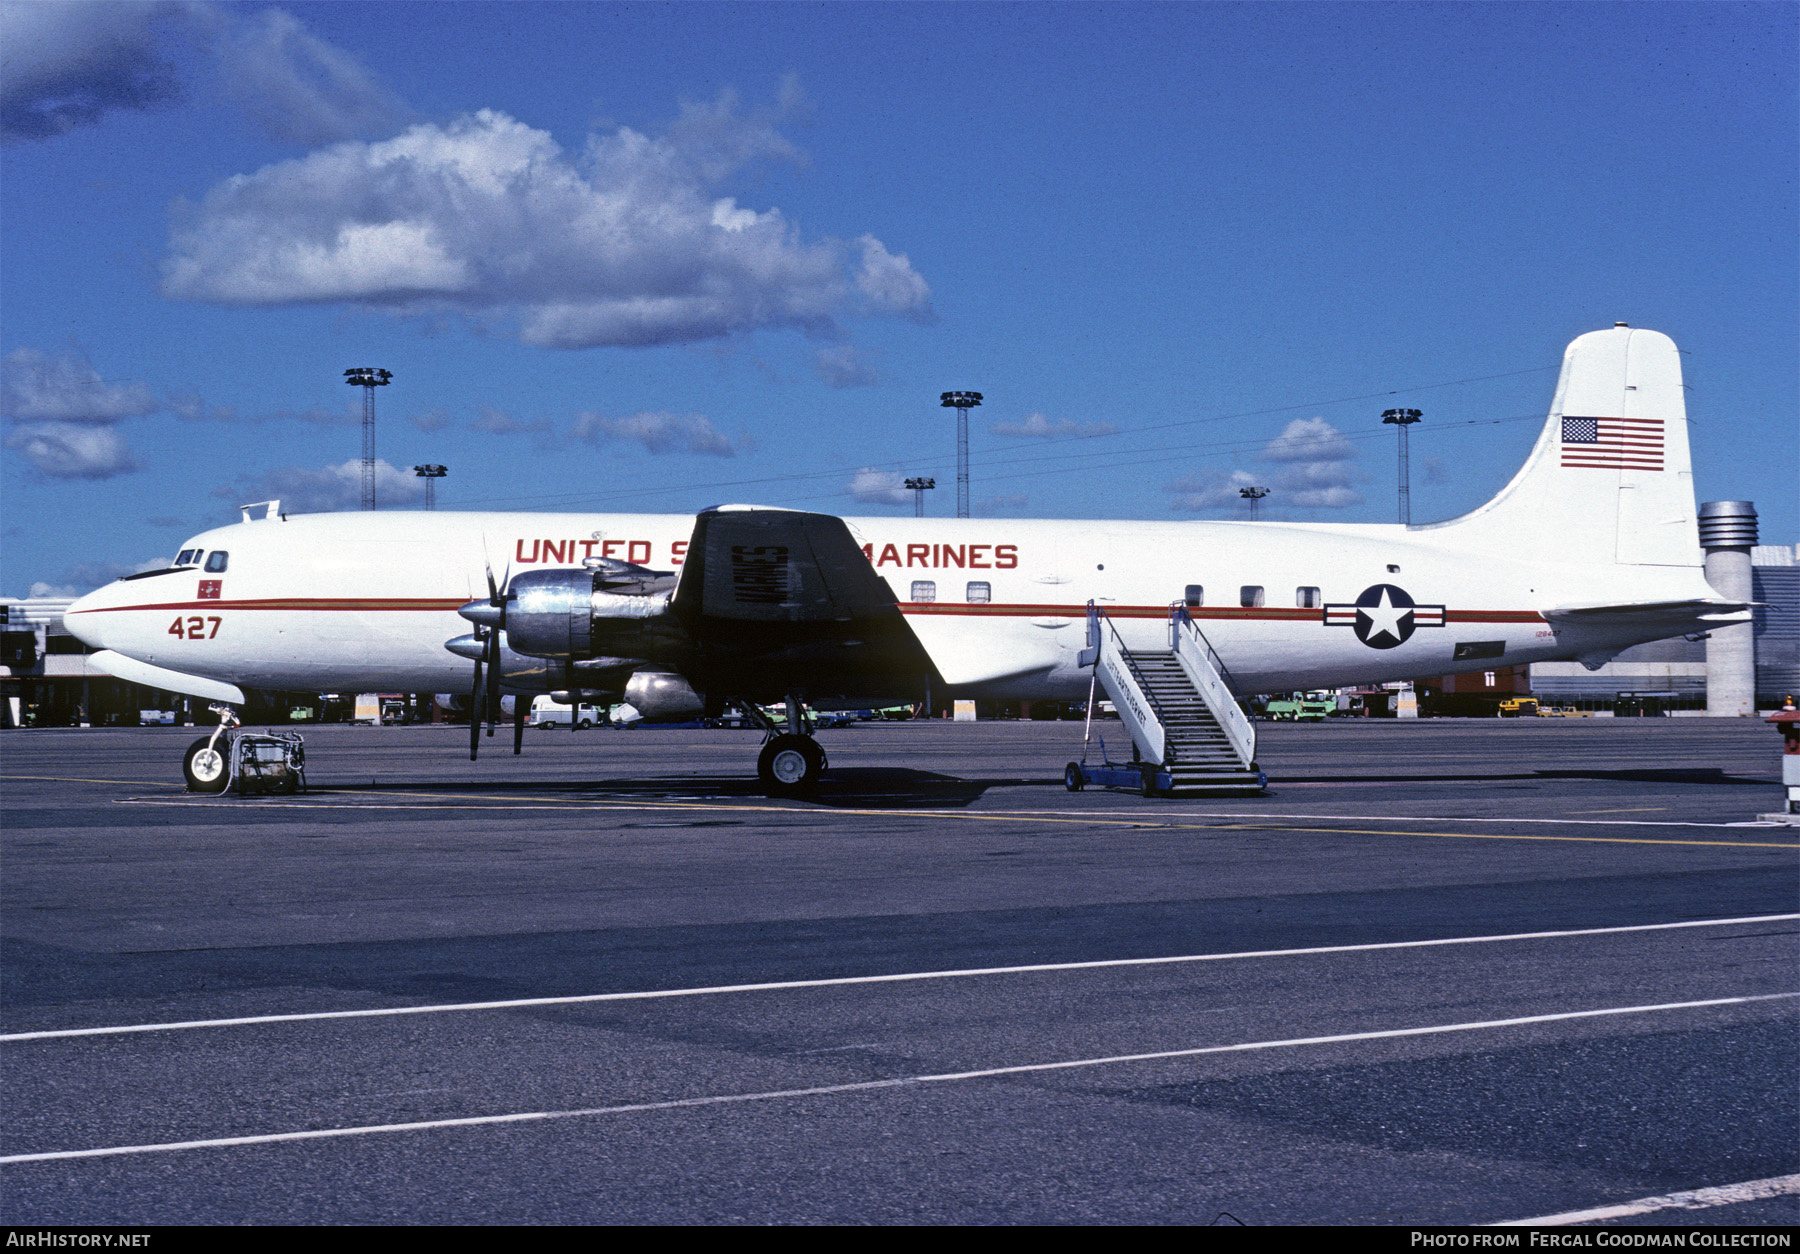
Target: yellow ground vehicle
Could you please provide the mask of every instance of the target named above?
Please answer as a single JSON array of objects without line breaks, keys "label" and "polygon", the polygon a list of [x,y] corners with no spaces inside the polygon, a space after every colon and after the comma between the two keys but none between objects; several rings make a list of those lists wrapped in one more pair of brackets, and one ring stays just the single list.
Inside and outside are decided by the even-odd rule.
[{"label": "yellow ground vehicle", "polygon": [[1539,702],[1534,698],[1522,697],[1503,700],[1499,706],[1499,716],[1503,718],[1508,717],[1536,717],[1539,713]]}]

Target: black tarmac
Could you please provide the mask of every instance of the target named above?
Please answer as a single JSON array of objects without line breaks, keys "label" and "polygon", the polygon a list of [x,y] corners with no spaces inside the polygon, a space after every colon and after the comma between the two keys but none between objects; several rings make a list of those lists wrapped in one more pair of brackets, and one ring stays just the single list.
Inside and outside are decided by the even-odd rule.
[{"label": "black tarmac", "polygon": [[[873,723],[819,733],[832,762],[815,800],[769,801],[754,786],[755,732],[660,729],[531,731],[518,759],[504,727],[469,764],[464,728],[305,728],[311,791],[296,797],[195,796],[181,790],[180,759],[193,728],[1,733],[0,1221],[8,1224],[445,1223],[1028,1223],[1469,1224],[1539,1217],[1800,1173],[1800,829],[1752,822],[1780,805],[1779,736],[1757,721],[1544,719],[1261,725],[1266,796],[1186,800],[1062,788],[1062,764],[1081,755],[1080,723]],[[1684,1225],[1796,1223],[1800,1192],[1639,1217]]]}]

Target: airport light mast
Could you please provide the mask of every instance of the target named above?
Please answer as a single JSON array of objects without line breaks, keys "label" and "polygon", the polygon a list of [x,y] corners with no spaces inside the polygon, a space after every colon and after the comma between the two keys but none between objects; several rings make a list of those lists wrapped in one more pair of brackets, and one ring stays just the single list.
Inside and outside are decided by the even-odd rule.
[{"label": "airport light mast", "polygon": [[935,478],[925,477],[907,478],[904,482],[904,487],[914,492],[915,500],[915,517],[920,518],[924,517],[923,508],[924,491],[936,488]]},{"label": "airport light mast", "polygon": [[428,512],[435,509],[435,481],[447,476],[447,467],[437,464],[423,464],[412,467],[415,474],[424,480],[425,488],[425,507]]},{"label": "airport light mast", "polygon": [[374,387],[388,385],[392,373],[386,369],[362,367],[344,370],[345,380],[350,385],[364,387],[362,430],[362,464],[361,509],[373,511],[376,507],[375,466],[375,430]]},{"label": "airport light mast", "polygon": [[969,391],[949,391],[941,394],[941,407],[956,408],[958,418],[957,518],[970,518],[968,432],[968,410],[983,403],[982,393]]},{"label": "airport light mast", "polygon": [[1258,486],[1247,486],[1240,488],[1239,496],[1249,501],[1250,517],[1253,522],[1257,519],[1259,510],[1259,501],[1270,493],[1270,488]]},{"label": "airport light mast", "polygon": [[1385,410],[1381,419],[1385,425],[1397,425],[1399,433],[1399,522],[1405,525],[1410,525],[1410,509],[1408,427],[1420,421],[1422,416],[1421,410],[1405,408]]}]

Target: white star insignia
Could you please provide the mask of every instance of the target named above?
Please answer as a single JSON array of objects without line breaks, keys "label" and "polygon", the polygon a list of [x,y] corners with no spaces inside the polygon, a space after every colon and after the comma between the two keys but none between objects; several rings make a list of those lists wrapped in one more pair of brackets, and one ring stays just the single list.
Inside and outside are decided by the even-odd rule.
[{"label": "white star insignia", "polygon": [[1386,588],[1380,594],[1380,603],[1375,606],[1358,606],[1358,612],[1368,617],[1370,626],[1364,640],[1371,642],[1378,636],[1385,634],[1393,637],[1397,643],[1404,639],[1400,629],[1400,620],[1414,611],[1412,606],[1401,607],[1392,605]]}]

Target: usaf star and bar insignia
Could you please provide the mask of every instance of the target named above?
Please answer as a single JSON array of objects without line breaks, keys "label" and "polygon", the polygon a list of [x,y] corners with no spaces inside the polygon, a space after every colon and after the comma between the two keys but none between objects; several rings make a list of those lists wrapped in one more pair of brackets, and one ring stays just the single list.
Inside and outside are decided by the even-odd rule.
[{"label": "usaf star and bar insignia", "polygon": [[1404,643],[1419,627],[1441,627],[1445,625],[1445,605],[1417,605],[1404,589],[1392,584],[1378,584],[1365,589],[1353,604],[1325,604],[1322,621],[1329,626],[1350,626],[1361,642],[1373,648],[1390,649]]}]

